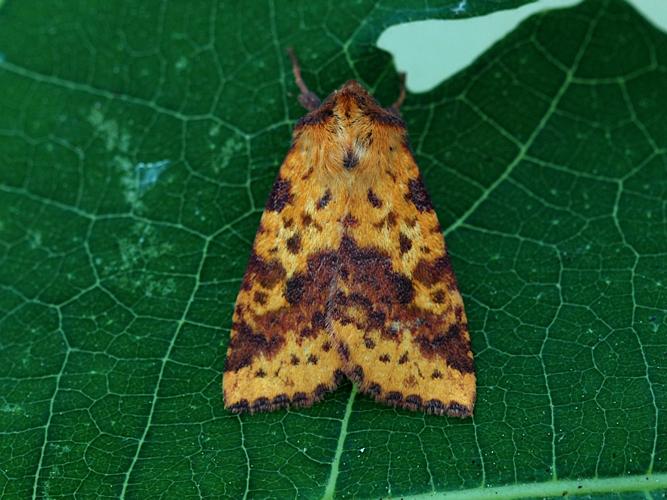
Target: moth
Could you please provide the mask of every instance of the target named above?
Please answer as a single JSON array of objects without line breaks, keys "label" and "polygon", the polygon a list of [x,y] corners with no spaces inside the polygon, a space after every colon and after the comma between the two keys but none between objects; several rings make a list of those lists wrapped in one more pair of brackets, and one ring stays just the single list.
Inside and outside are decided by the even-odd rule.
[{"label": "moth", "polygon": [[296,56],[290,52],[300,103],[309,111],[294,127],[292,143],[268,197],[236,303],[223,377],[224,404],[233,412],[269,411],[290,406],[310,406],[347,378],[378,401],[397,407],[461,417],[472,415],[476,394],[476,378],[466,315],[438,219],[408,143],[406,128],[399,111],[406,92],[389,108],[383,108],[358,82],[350,80],[321,102],[303,81]]}]

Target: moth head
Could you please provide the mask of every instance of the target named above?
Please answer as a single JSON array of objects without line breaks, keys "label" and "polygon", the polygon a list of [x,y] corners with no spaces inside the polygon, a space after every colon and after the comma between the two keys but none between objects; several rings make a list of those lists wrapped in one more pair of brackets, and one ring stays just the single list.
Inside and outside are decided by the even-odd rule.
[{"label": "moth head", "polygon": [[404,128],[404,123],[398,111],[393,107],[384,108],[377,101],[360,83],[354,80],[350,80],[333,92],[323,101],[321,105],[300,119],[295,128],[299,129],[309,125],[331,127],[345,127],[353,125],[386,125],[400,128]]},{"label": "moth head", "polygon": [[398,111],[393,108],[383,108],[377,101],[361,84],[354,80],[349,80],[331,95],[327,100],[331,99],[333,103],[334,113],[341,119],[365,119],[382,124],[393,124],[399,126],[403,126],[403,122]]}]

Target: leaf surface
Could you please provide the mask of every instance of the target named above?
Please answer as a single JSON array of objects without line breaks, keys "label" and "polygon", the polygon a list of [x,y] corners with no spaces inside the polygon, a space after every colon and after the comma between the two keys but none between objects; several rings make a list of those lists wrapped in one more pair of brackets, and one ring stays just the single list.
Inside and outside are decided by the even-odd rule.
[{"label": "leaf surface", "polygon": [[346,385],[313,408],[239,417],[223,410],[220,383],[233,305],[266,196],[289,143],[291,126],[301,114],[284,47],[297,47],[308,83],[322,96],[351,77],[363,81],[384,104],[394,101],[398,85],[390,58],[372,45],[385,27],[408,20],[478,15],[526,3],[522,1],[483,1],[453,2],[360,2],[341,5],[322,2],[45,2],[8,0],[0,3],[0,465],[2,497],[231,497],[372,497],[454,492],[482,498],[661,491],[667,488],[666,357],[667,351],[667,121],[667,38],[621,1],[596,1],[531,17],[467,69],[427,94],[409,96],[403,110],[415,154],[443,225],[469,317],[479,379],[475,418],[462,421],[381,407]]}]

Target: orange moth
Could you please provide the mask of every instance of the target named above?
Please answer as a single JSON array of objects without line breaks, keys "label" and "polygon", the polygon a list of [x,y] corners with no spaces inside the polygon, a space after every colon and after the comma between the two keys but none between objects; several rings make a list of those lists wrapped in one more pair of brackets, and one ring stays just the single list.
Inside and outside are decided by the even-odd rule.
[{"label": "orange moth", "polygon": [[466,315],[438,219],[407,141],[407,132],[399,111],[405,91],[393,106],[383,109],[357,81],[349,81],[321,102],[304,84],[297,60],[290,51],[296,82],[301,92],[299,100],[309,111],[295,126],[292,143],[266,203],[236,304],[223,378],[224,406],[235,412],[269,411],[288,406],[309,406],[349,377],[361,391],[384,403],[413,410],[464,417],[472,415],[476,393],[476,380]]}]

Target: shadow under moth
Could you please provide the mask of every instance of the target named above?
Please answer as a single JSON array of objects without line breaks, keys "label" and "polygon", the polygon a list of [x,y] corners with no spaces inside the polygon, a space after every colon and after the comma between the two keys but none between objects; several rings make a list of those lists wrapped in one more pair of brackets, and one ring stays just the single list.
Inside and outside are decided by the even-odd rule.
[{"label": "shadow under moth", "polygon": [[476,379],[465,310],[443,238],[442,230],[407,141],[407,131],[398,111],[405,95],[404,89],[395,105],[385,109],[356,81],[349,81],[321,102],[304,84],[296,58],[290,50],[300,103],[310,111],[294,127],[292,144],[282,164],[264,210],[236,303],[223,377],[224,405],[233,412],[269,411],[288,406],[309,406],[334,389],[346,376],[359,386],[359,390],[386,404],[431,413],[464,417],[472,415],[476,394]]}]

